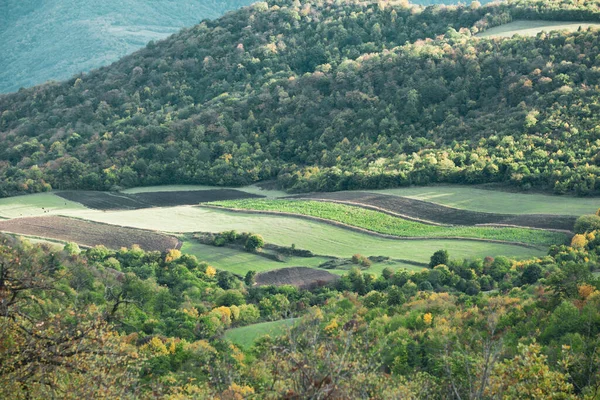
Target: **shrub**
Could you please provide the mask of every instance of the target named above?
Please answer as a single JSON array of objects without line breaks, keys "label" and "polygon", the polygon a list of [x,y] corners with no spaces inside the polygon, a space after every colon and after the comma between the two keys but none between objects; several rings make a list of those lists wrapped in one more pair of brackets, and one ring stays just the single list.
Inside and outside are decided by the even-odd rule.
[{"label": "shrub", "polygon": [[365,268],[369,268],[372,264],[371,260],[364,256],[359,254],[356,254],[352,256],[352,263],[360,265]]},{"label": "shrub", "polygon": [[263,247],[265,243],[263,238],[262,237],[262,236],[255,234],[251,234],[247,239],[245,245],[245,249],[248,251],[253,252]]},{"label": "shrub", "polygon": [[589,215],[584,215],[578,218],[575,223],[574,228],[575,233],[580,234],[600,229],[600,216],[591,214]]},{"label": "shrub", "polygon": [[76,243],[72,242],[68,242],[64,247],[64,251],[69,255],[72,256],[77,255],[81,253],[81,251],[79,247]]}]

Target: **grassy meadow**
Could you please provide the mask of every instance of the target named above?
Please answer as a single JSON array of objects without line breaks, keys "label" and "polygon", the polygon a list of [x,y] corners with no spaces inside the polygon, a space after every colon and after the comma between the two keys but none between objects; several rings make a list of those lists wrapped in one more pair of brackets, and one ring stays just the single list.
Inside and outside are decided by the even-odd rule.
[{"label": "grassy meadow", "polygon": [[65,212],[80,210],[87,210],[87,208],[78,203],[66,200],[51,193],[41,193],[5,198],[0,198],[0,217],[9,218],[14,218],[45,215],[54,215]]},{"label": "grassy meadow", "polygon": [[238,328],[231,329],[225,332],[225,338],[237,345],[244,348],[249,348],[259,338],[266,335],[275,336],[282,334],[290,327],[293,325],[296,320],[296,318],[282,320],[259,323]]},{"label": "grassy meadow", "polygon": [[600,24],[596,23],[557,21],[550,21],[540,20],[536,21],[528,20],[519,20],[489,29],[477,35],[479,37],[500,37],[509,38],[517,34],[524,36],[534,36],[543,31],[547,32],[554,31],[563,31],[574,32],[581,28],[585,30],[591,27],[595,29],[600,29]]},{"label": "grassy meadow", "polygon": [[286,192],[278,190],[263,189],[256,185],[252,185],[241,187],[228,187],[204,185],[163,185],[161,186],[153,186],[141,187],[126,189],[121,191],[122,193],[131,194],[155,192],[189,191],[213,190],[224,189],[233,189],[242,191],[248,193],[264,196],[268,198],[272,198],[283,197],[288,195]]},{"label": "grassy meadow", "polygon": [[[418,270],[421,268],[398,260],[427,263],[431,254],[441,248],[449,250],[452,255],[468,258],[503,255],[519,259],[546,254],[544,250],[505,244],[458,240],[431,239],[425,240],[398,240],[381,238],[319,222],[284,216],[249,214],[187,206],[121,211],[101,211],[88,209],[80,204],[63,199],[51,192],[0,199],[0,218],[13,218],[48,215],[64,215],[117,225],[174,233],[199,232],[219,232],[230,230],[259,233],[270,243],[285,246],[295,245],[319,255],[348,258],[357,253],[367,256],[388,256],[390,261],[373,264],[369,271],[379,273],[386,267]],[[571,214],[576,215],[593,212],[600,203],[597,199],[509,193],[461,186],[434,186],[383,190],[379,192],[403,196],[476,211]],[[292,266],[315,267],[328,259],[322,257],[306,258],[293,257],[280,262],[233,249],[203,245],[192,240],[184,240],[183,251],[191,253],[219,269],[225,269],[244,275],[248,270],[263,271]],[[319,202],[320,212],[336,213],[323,216],[384,233],[405,235],[406,228],[412,230],[411,234],[420,235],[422,229],[441,228],[418,224],[371,211],[347,207],[341,210],[336,204]],[[213,189],[208,186],[174,185],[131,189],[127,193],[162,191]],[[283,196],[283,192],[259,189],[256,185],[240,189],[272,198]],[[489,228],[468,228],[477,230],[468,232],[494,231]],[[346,269],[334,269],[331,273],[342,274]],[[259,203],[274,203],[262,199]],[[538,243],[549,238],[537,239]],[[521,233],[527,229],[516,229]],[[509,231],[502,229],[504,235]],[[277,201],[282,204],[291,202]],[[540,231],[533,231],[538,236]]]},{"label": "grassy meadow", "polygon": [[509,192],[457,185],[442,185],[438,186],[413,187],[379,190],[369,190],[371,192],[395,195],[462,209],[474,211],[507,214],[536,214],[569,215],[576,216],[593,213],[600,207],[600,198],[564,196],[540,194],[518,193]]},{"label": "grassy meadow", "polygon": [[239,232],[251,232],[261,234],[268,243],[284,246],[295,244],[297,248],[310,250],[316,254],[347,258],[357,253],[367,256],[387,256],[393,258],[427,263],[432,253],[442,248],[448,249],[451,253],[467,258],[504,255],[521,259],[545,254],[546,250],[499,243],[492,243],[462,240],[404,240],[386,239],[325,224],[286,216],[248,214],[196,207],[182,206],[181,207],[159,208],[125,211],[101,212],[91,210],[84,212],[77,212],[78,217],[100,222],[167,232],[220,232],[228,230],[235,230]]},{"label": "grassy meadow", "polygon": [[381,212],[348,205],[316,201],[251,199],[247,200],[224,201],[211,203],[222,207],[236,209],[283,212],[326,219],[383,234],[401,237],[422,237],[433,238],[454,237],[471,238],[517,242],[544,246],[564,243],[566,239],[565,235],[560,233],[521,228],[496,228],[490,227],[456,226],[451,227],[428,225],[392,216]]}]

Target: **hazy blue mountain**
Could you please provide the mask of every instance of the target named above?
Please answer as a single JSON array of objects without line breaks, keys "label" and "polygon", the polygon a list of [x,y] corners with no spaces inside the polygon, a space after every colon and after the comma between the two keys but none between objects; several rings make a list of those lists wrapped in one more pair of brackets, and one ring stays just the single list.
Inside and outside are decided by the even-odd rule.
[{"label": "hazy blue mountain", "polygon": [[77,73],[109,64],[142,47],[151,40],[161,39],[187,26],[192,26],[207,18],[213,19],[230,10],[253,3],[255,0],[42,0],[1,0],[0,8],[0,92],[9,92],[42,83],[48,80],[64,80]]},{"label": "hazy blue mountain", "polygon": [[[51,80],[65,80],[76,74],[109,64],[142,47],[151,40],[161,39],[185,27],[194,25],[206,18],[214,19],[228,11],[253,3],[257,0],[54,0],[0,0],[0,93],[16,91],[21,87],[29,87]],[[455,4],[457,0],[413,0],[412,3],[424,5],[439,4]],[[490,0],[484,0],[480,3],[486,3]]]}]

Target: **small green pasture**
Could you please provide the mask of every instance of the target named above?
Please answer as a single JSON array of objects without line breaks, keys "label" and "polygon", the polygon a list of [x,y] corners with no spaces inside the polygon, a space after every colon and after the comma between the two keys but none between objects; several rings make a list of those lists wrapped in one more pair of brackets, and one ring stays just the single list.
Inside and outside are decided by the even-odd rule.
[{"label": "small green pasture", "polygon": [[273,337],[281,335],[295,323],[297,319],[295,318],[282,320],[273,321],[254,324],[238,328],[231,329],[226,331],[224,337],[233,343],[243,348],[248,349],[259,338],[266,335],[269,335]]},{"label": "small green pasture", "polygon": [[78,203],[66,200],[52,193],[39,193],[34,194],[18,196],[6,198],[0,198],[0,217],[9,218],[14,218],[47,215],[54,215],[66,211],[87,210],[87,208]]},{"label": "small green pasture", "polygon": [[[190,240],[185,240],[182,246],[182,251],[185,253],[195,255],[199,260],[204,261],[216,268],[222,270],[226,270],[239,275],[244,275],[249,271],[262,272],[281,268],[301,266],[314,268],[331,259],[324,257],[290,257],[286,258],[285,262],[279,262],[262,257],[258,255],[240,250],[224,247],[217,247],[203,244]],[[400,261],[389,260],[372,264],[368,271],[378,275],[386,268],[399,269],[404,269],[417,272],[424,268]],[[352,268],[351,264],[337,269],[328,269],[332,274],[342,275],[348,272]]]},{"label": "small green pasture", "polygon": [[253,194],[264,196],[269,198],[273,198],[287,196],[287,193],[277,190],[263,189],[256,185],[251,185],[243,187],[227,187],[203,185],[163,185],[161,186],[152,186],[132,188],[123,190],[122,193],[133,194],[139,193],[158,192],[187,191],[215,190],[222,189],[233,189]]},{"label": "small green pasture", "polygon": [[288,257],[285,262],[279,262],[251,253],[226,247],[218,247],[199,243],[192,240],[186,240],[182,246],[182,251],[185,253],[195,255],[198,259],[206,262],[218,269],[225,270],[241,275],[245,275],[245,273],[252,270],[257,272],[261,272],[276,269],[296,266],[315,267],[329,260],[324,257]]},{"label": "small green pasture", "polygon": [[442,185],[440,186],[412,187],[380,190],[368,190],[371,192],[395,195],[462,209],[483,212],[509,214],[535,214],[572,215],[576,216],[593,213],[600,207],[600,198],[564,196],[540,194],[518,193],[484,189],[470,186],[450,185]]},{"label": "small green pasture", "polygon": [[596,29],[600,28],[600,23],[557,21],[531,20],[518,20],[512,22],[491,28],[476,35],[479,37],[501,37],[508,38],[518,34],[522,36],[534,36],[543,31],[547,32],[554,31],[563,31],[574,32],[580,29],[585,30],[591,27],[592,28]]},{"label": "small green pasture", "polygon": [[282,212],[321,218],[383,234],[401,237],[425,237],[430,238],[455,237],[497,240],[547,246],[565,244],[566,236],[561,233],[521,228],[506,228],[463,226],[435,226],[407,220],[380,212],[359,207],[327,202],[296,200],[282,200],[246,199],[248,200],[222,201],[208,204],[235,209]]}]

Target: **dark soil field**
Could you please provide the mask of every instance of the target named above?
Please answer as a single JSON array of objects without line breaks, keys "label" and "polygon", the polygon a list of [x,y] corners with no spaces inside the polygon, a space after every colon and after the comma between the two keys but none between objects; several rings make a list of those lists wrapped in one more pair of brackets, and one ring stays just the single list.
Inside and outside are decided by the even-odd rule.
[{"label": "dark soil field", "polygon": [[265,196],[257,195],[234,189],[215,189],[213,190],[185,191],[157,192],[148,192],[129,195],[139,201],[144,202],[153,206],[164,207],[183,205],[193,205],[205,202],[228,200],[233,200],[255,198],[261,198]]},{"label": "dark soil field", "polygon": [[290,267],[259,273],[256,277],[256,284],[260,286],[267,285],[273,285],[277,286],[286,285],[292,285],[299,288],[308,289],[323,286],[339,279],[339,276],[333,274],[326,271],[307,267]]},{"label": "dark soil field", "polygon": [[114,192],[80,191],[62,191],[55,194],[65,199],[79,203],[91,209],[106,210],[117,210],[126,209],[124,210],[138,209],[151,207],[152,205],[139,200],[131,195],[122,194]]},{"label": "dark soil field", "polygon": [[151,192],[132,194],[126,194],[114,192],[74,191],[66,191],[55,193],[59,196],[68,200],[80,203],[88,208],[102,210],[128,210],[155,207],[166,207],[186,205],[193,205],[205,202],[228,200],[233,200],[265,197],[258,195],[249,193],[233,189],[216,189],[214,190],[182,191],[158,192]]},{"label": "dark soil field", "polygon": [[27,235],[77,243],[84,246],[91,247],[98,245],[102,245],[112,249],[118,249],[122,247],[130,247],[135,244],[147,251],[164,251],[170,249],[180,248],[181,242],[175,237],[150,231],[123,227],[58,216],[49,216],[47,217],[40,217],[20,218],[0,221],[0,231],[18,234]]},{"label": "dark soil field", "polygon": [[398,196],[363,192],[335,192],[331,193],[318,193],[298,195],[292,198],[332,201],[374,209],[413,219],[451,225],[465,225],[469,226],[486,224],[495,225],[510,225],[543,229],[572,230],[576,217],[572,216],[547,215],[543,214],[529,214],[521,215],[488,213],[457,209],[423,201]]}]

